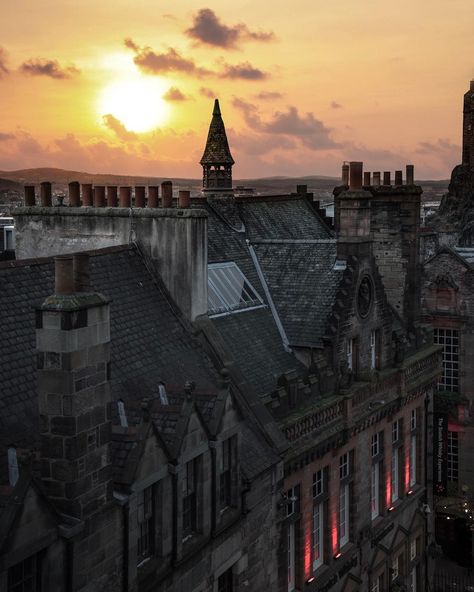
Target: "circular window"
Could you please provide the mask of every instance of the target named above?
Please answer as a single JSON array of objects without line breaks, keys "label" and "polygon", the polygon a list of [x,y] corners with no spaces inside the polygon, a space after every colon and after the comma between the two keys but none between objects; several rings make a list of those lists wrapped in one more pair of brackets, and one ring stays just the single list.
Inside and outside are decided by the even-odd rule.
[{"label": "circular window", "polygon": [[364,319],[369,314],[372,303],[373,297],[373,288],[372,283],[369,276],[365,276],[360,282],[357,297],[357,307],[359,315]]}]

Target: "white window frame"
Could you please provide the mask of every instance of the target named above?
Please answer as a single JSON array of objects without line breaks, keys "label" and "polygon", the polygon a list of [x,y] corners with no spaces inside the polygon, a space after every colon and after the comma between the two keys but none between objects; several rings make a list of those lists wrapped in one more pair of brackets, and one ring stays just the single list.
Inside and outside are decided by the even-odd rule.
[{"label": "white window frame", "polygon": [[397,447],[392,450],[391,461],[391,504],[395,503],[399,498],[399,451]]},{"label": "white window frame", "polygon": [[377,361],[377,332],[374,328],[370,333],[370,350],[371,368],[372,370],[376,369]]},{"label": "white window frame", "polygon": [[313,474],[312,493],[313,498],[321,495],[324,491],[324,469],[319,469]]},{"label": "white window frame", "polygon": [[340,456],[339,463],[339,475],[340,479],[343,479],[349,476],[350,470],[350,468],[349,463],[350,463],[349,452],[346,452]]},{"label": "white window frame", "polygon": [[416,484],[417,462],[417,438],[416,434],[412,434],[410,440],[410,455],[409,478],[409,484],[411,488]]},{"label": "white window frame", "polygon": [[[13,225],[11,225],[3,227],[4,231],[4,250],[15,250],[16,244],[15,232],[15,228]],[[11,236],[12,249],[7,249],[8,240],[7,239],[7,235]]]},{"label": "white window frame", "polygon": [[409,587],[410,585],[409,591],[412,592],[417,592],[417,567],[416,565],[411,569],[410,574],[410,578]]},{"label": "white window frame", "polygon": [[117,405],[120,423],[121,427],[128,428],[128,422],[124,403],[122,399],[117,400]]},{"label": "white window frame", "polygon": [[324,562],[324,503],[318,503],[313,505],[312,528],[312,543],[313,571],[316,571]]},{"label": "white window frame", "polygon": [[346,358],[348,370],[352,371],[353,369],[353,354],[354,340],[355,339],[351,338],[346,340]]},{"label": "white window frame", "polygon": [[398,555],[392,559],[392,570],[391,579],[392,581],[396,579],[398,577],[399,573],[399,557]]},{"label": "white window frame", "polygon": [[380,452],[380,433],[378,432],[374,434],[373,434],[371,438],[371,453],[372,457],[376,457]]},{"label": "white window frame", "polygon": [[392,443],[394,443],[398,441],[400,437],[400,420],[398,419],[392,423]]},{"label": "white window frame", "polygon": [[458,392],[460,384],[459,365],[460,339],[460,333],[458,329],[438,328],[434,328],[434,344],[443,346],[442,359],[443,372],[440,380],[438,383],[438,389],[453,392]]},{"label": "white window frame", "polygon": [[349,521],[350,517],[349,513],[350,509],[349,505],[350,503],[350,485],[347,483],[343,485],[340,485],[339,496],[339,519],[338,524],[339,544],[339,548],[341,548],[349,542]]},{"label": "white window frame", "polygon": [[459,478],[459,436],[457,431],[453,431],[448,429],[448,433],[447,462],[447,477],[448,481],[453,482],[458,482]]},{"label": "white window frame", "polygon": [[414,538],[410,541],[410,561],[412,561],[416,558],[417,554],[417,540],[418,539]]},{"label": "white window frame", "polygon": [[371,471],[371,496],[370,500],[371,504],[371,519],[374,520],[380,515],[380,462],[376,462],[372,464]]},{"label": "white window frame", "polygon": [[[262,299],[256,290],[234,261],[227,262],[215,263],[208,264],[208,316],[213,317],[231,314],[246,310],[264,307],[265,305]],[[242,282],[242,289],[238,290],[232,280],[236,279],[235,277],[225,278],[215,276],[215,282],[210,272],[219,270],[229,270],[229,274],[237,277]],[[245,292],[250,302],[240,302],[240,293]],[[249,290],[243,288],[244,283],[248,286]],[[220,285],[216,282],[219,278]]]},{"label": "white window frame", "polygon": [[415,430],[417,427],[417,410],[416,408],[411,410],[411,416],[410,420],[411,430]]}]

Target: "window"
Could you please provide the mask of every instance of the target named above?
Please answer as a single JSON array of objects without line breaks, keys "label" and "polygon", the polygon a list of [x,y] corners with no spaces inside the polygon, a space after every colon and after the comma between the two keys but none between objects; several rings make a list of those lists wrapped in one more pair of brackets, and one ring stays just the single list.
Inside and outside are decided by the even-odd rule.
[{"label": "window", "polygon": [[339,547],[341,548],[349,542],[349,496],[349,484],[345,484],[340,486],[339,501]]},{"label": "window", "polygon": [[372,370],[376,369],[380,369],[380,330],[376,329],[371,331],[370,336],[370,367]]},{"label": "window", "polygon": [[391,463],[391,504],[398,500],[399,494],[399,450],[395,448],[392,452]]},{"label": "window", "polygon": [[417,480],[416,476],[417,470],[417,435],[412,433],[410,440],[410,458],[409,463],[410,461],[409,472],[409,484],[411,488],[415,485]]},{"label": "window", "polygon": [[399,575],[400,559],[398,555],[397,557],[393,558],[391,572],[391,579],[392,581],[396,579]]},{"label": "window", "polygon": [[288,592],[292,592],[295,588],[295,523],[288,524],[287,554],[287,564],[288,586]]},{"label": "window", "polygon": [[119,399],[121,400],[118,400],[117,405],[119,416],[120,423],[121,427],[123,427],[127,428],[128,424],[126,412],[123,400]]},{"label": "window", "polygon": [[351,338],[346,341],[346,355],[347,367],[349,371],[356,373],[357,371],[357,366],[358,346],[356,338]]},{"label": "window", "polygon": [[191,536],[196,530],[197,522],[197,514],[196,510],[197,502],[196,495],[197,459],[194,459],[186,463],[182,483],[182,513],[183,527],[182,535],[184,540]]},{"label": "window", "polygon": [[313,552],[313,570],[315,570],[323,564],[324,558],[324,546],[323,542],[324,522],[323,518],[324,512],[324,508],[322,503],[318,503],[313,506],[313,526],[312,530]]},{"label": "window", "polygon": [[417,409],[412,409],[411,412],[411,423],[410,421],[411,430],[415,430],[417,427]]},{"label": "window", "polygon": [[459,331],[451,329],[439,329],[435,328],[434,333],[434,343],[442,346],[443,350],[442,354],[443,370],[441,379],[438,383],[438,389],[453,392],[458,390],[459,386]]},{"label": "window", "polygon": [[220,476],[220,507],[223,509],[232,505],[232,478],[233,456],[233,449],[234,437],[231,437],[222,442],[222,470]]},{"label": "window", "polygon": [[340,456],[339,467],[339,473],[340,479],[343,479],[349,475],[349,453],[347,452]]},{"label": "window", "polygon": [[401,434],[400,424],[400,420],[397,420],[392,423],[392,443],[393,443],[397,442],[400,438]]},{"label": "window", "polygon": [[14,250],[15,248],[15,236],[14,227],[12,226],[5,226],[4,229],[4,250]]},{"label": "window", "polygon": [[9,482],[12,487],[16,486],[19,476],[19,471],[17,455],[17,451],[15,447],[9,447],[7,452],[8,462],[8,466]]},{"label": "window", "polygon": [[412,570],[410,571],[409,592],[417,592],[417,588],[418,574],[419,567],[418,566],[414,566]]},{"label": "window", "polygon": [[377,433],[372,435],[371,442],[371,453],[372,457],[376,457],[380,452],[380,433]]},{"label": "window", "polygon": [[320,495],[324,492],[324,480],[323,469],[321,469],[314,473],[313,476],[312,493],[313,497],[316,497]]},{"label": "window", "polygon": [[138,563],[151,556],[153,552],[154,540],[154,530],[153,493],[153,486],[150,486],[139,492],[138,493],[138,538],[137,559]]},{"label": "window", "polygon": [[383,574],[380,575],[375,577],[372,581],[372,585],[370,589],[370,592],[384,592],[384,578]]},{"label": "window", "polygon": [[416,558],[417,554],[417,538],[416,540],[415,538],[410,541],[410,560],[412,561]]},{"label": "window", "polygon": [[454,482],[458,482],[458,462],[459,458],[458,454],[459,450],[458,432],[448,431],[448,448],[447,471],[447,475],[448,481]]},{"label": "window", "polygon": [[227,262],[208,265],[208,311],[209,315],[215,315],[227,313],[258,306],[263,306],[263,302],[259,295],[234,262]]},{"label": "window", "polygon": [[41,563],[39,554],[35,554],[8,569],[8,592],[41,592]]},{"label": "window", "polygon": [[297,491],[297,487],[294,487],[287,490],[287,516],[289,516],[296,512],[296,507],[297,497],[296,493]]},{"label": "window", "polygon": [[380,512],[380,462],[376,462],[372,464],[371,473],[371,519],[373,520],[379,516]]},{"label": "window", "polygon": [[233,587],[233,575],[232,568],[229,568],[222,574],[218,577],[218,583],[217,588],[218,592],[233,592],[234,588]]}]

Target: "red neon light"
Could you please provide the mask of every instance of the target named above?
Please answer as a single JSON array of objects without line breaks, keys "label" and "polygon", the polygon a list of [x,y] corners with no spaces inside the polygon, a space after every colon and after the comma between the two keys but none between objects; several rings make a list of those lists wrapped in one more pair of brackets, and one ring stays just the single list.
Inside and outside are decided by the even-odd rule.
[{"label": "red neon light", "polygon": [[408,491],[410,486],[410,452],[409,447],[405,452],[405,491]]},{"label": "red neon light", "polygon": [[337,512],[333,510],[331,518],[331,537],[332,549],[333,555],[336,555],[339,549],[338,540]]},{"label": "red neon light", "polygon": [[339,552],[334,556],[334,560],[335,558],[336,560],[341,557],[342,553],[340,552]]},{"label": "red neon light", "polygon": [[390,471],[387,471],[386,476],[385,492],[386,494],[386,508],[390,507],[391,503],[391,475]]},{"label": "red neon light", "polygon": [[305,533],[304,550],[304,567],[305,579],[309,578],[312,570],[311,569],[311,522],[306,525]]}]

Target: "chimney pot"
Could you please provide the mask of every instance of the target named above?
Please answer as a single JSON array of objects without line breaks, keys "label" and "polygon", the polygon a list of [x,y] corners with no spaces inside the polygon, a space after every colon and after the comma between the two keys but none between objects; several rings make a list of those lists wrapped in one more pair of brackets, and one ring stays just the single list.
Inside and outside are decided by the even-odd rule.
[{"label": "chimney pot", "polygon": [[366,186],[370,186],[371,184],[371,173],[369,172],[364,172],[364,174],[363,176],[364,180],[363,185]]},{"label": "chimney pot", "polygon": [[69,255],[55,257],[55,295],[68,295],[74,293],[74,282],[73,261],[73,257]]},{"label": "chimney pot", "polygon": [[362,189],[363,167],[363,162],[353,161],[350,162],[349,177],[349,189],[357,191]]},{"label": "chimney pot", "polygon": [[40,187],[40,198],[42,207],[52,207],[52,186],[50,182],[41,182]]},{"label": "chimney pot", "polygon": [[344,186],[348,186],[349,184],[349,165],[346,163],[345,162],[342,166],[342,183]]},{"label": "chimney pot", "polygon": [[180,190],[178,194],[178,207],[183,208],[189,208],[190,204],[190,191],[186,190]]},{"label": "chimney pot", "polygon": [[147,206],[150,208],[155,208],[159,207],[159,190],[158,186],[149,186],[148,189],[148,199]]},{"label": "chimney pot", "polygon": [[118,202],[117,195],[117,186],[108,186],[107,189],[107,206],[110,207],[117,207]]},{"label": "chimney pot", "polygon": [[397,170],[396,172],[395,170],[395,185],[398,186],[399,186],[403,184],[403,175],[402,171]]},{"label": "chimney pot", "polygon": [[33,185],[26,185],[24,186],[25,198],[25,206],[28,207],[34,207],[35,205],[35,186]]},{"label": "chimney pot", "polygon": [[307,185],[300,184],[302,185],[296,185],[296,192],[298,196],[303,195],[304,197],[307,193]]},{"label": "chimney pot", "polygon": [[130,208],[131,206],[131,187],[127,186],[121,186],[119,190],[119,206],[121,207]]},{"label": "chimney pot", "polygon": [[72,207],[80,207],[81,203],[80,202],[80,186],[79,182],[75,181],[74,182],[70,182],[68,186],[69,190],[69,206]]},{"label": "chimney pot", "polygon": [[94,189],[94,207],[104,207],[105,205],[105,186],[95,186]]},{"label": "chimney pot", "polygon": [[373,186],[375,186],[376,187],[381,185],[381,173],[379,172],[374,172],[373,175]]},{"label": "chimney pot", "polygon": [[82,202],[83,206],[92,206],[92,184],[82,184]]},{"label": "chimney pot", "polygon": [[406,184],[409,185],[413,185],[414,183],[414,165],[409,164],[407,165],[406,166]]},{"label": "chimney pot", "polygon": [[470,91],[473,91],[474,93],[474,79],[470,81]]},{"label": "chimney pot", "polygon": [[144,208],[145,206],[145,187],[143,186],[135,186],[135,207],[140,208]]},{"label": "chimney pot", "polygon": [[171,181],[165,181],[161,184],[162,196],[162,208],[172,208],[173,192],[173,186]]},{"label": "chimney pot", "polygon": [[386,186],[390,186],[391,184],[391,172],[389,171],[385,171],[383,174],[383,185]]},{"label": "chimney pot", "polygon": [[89,255],[86,253],[78,253],[73,255],[73,268],[74,284],[74,288],[76,292],[90,292]]}]

